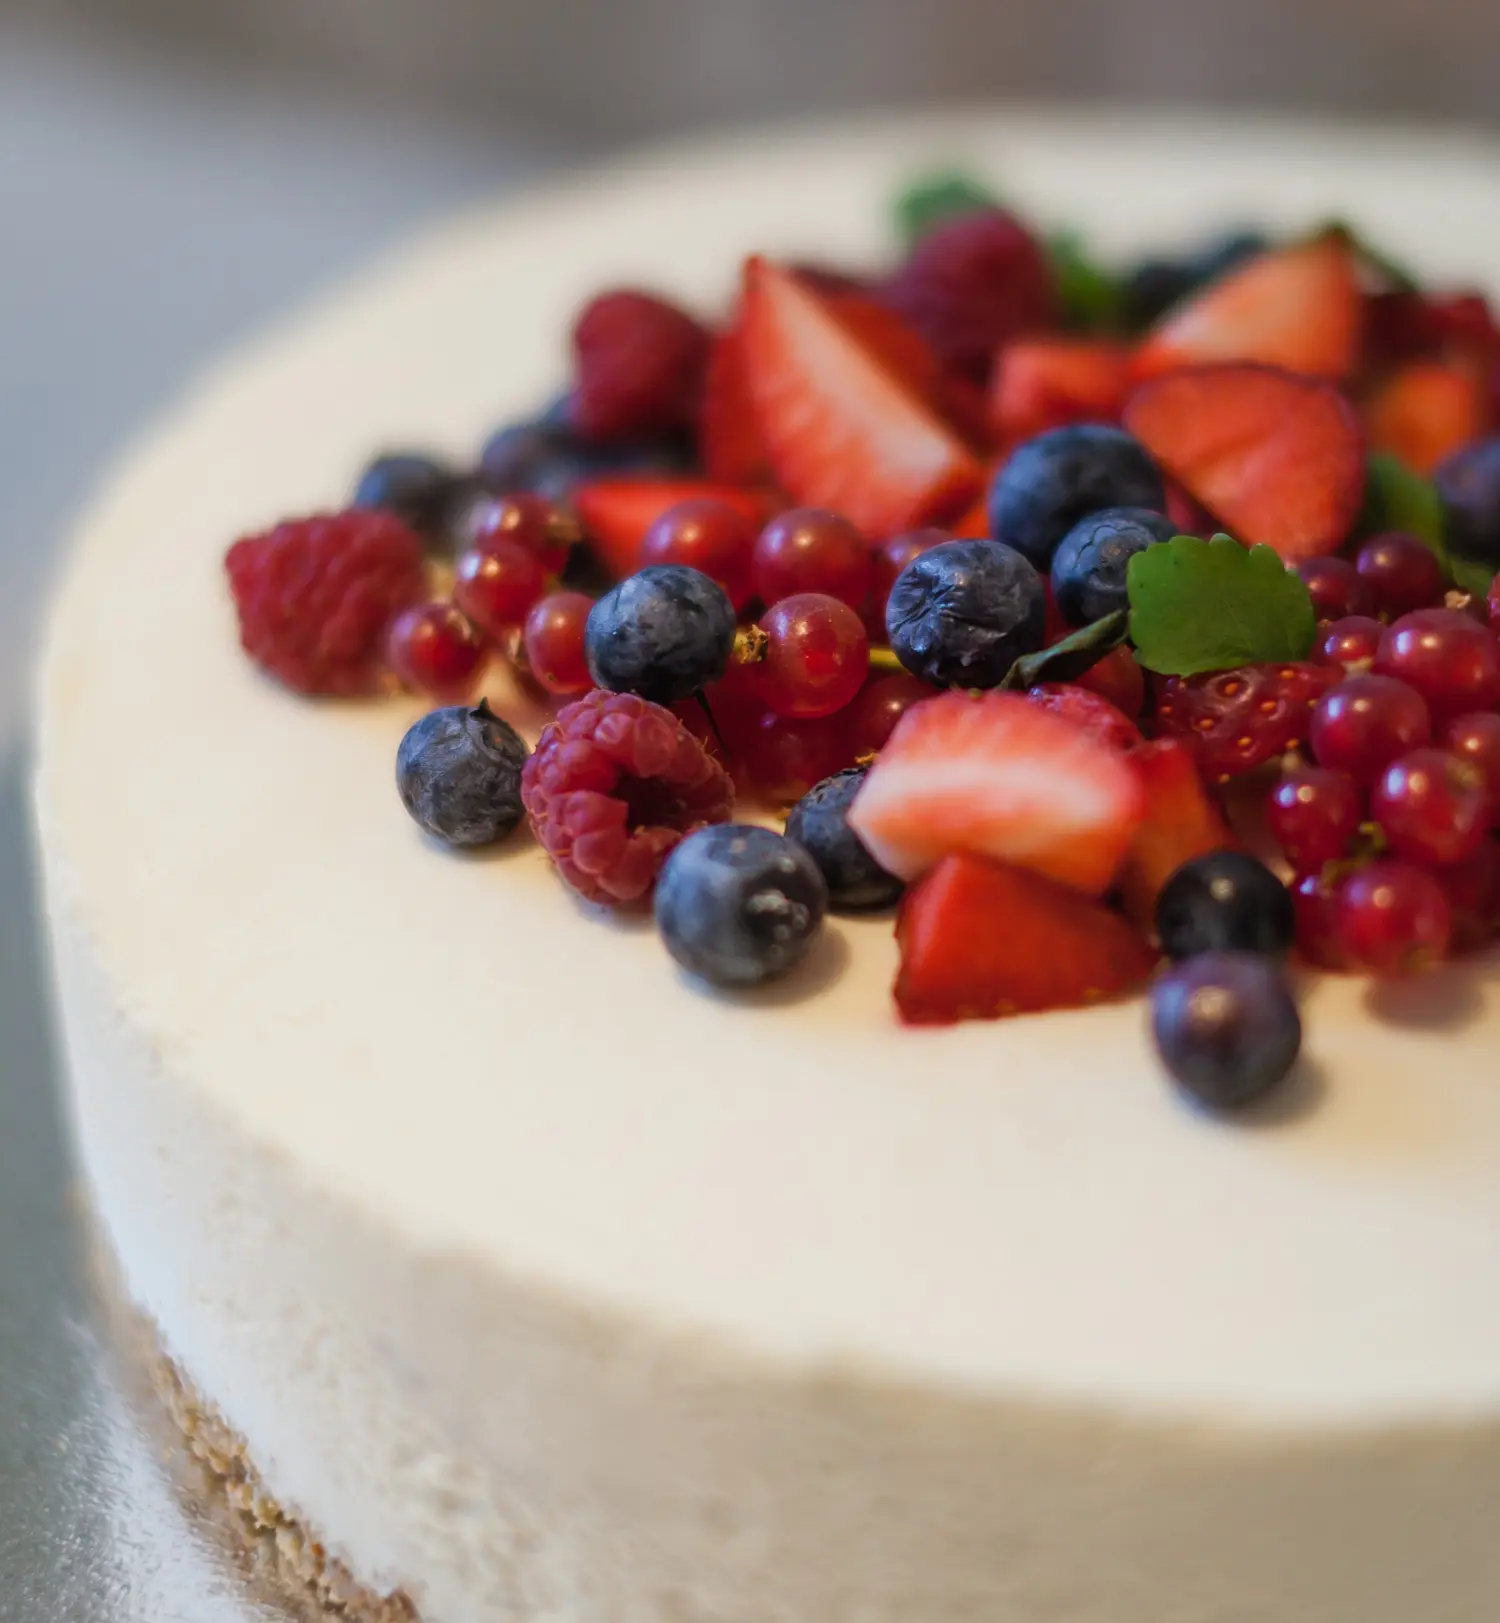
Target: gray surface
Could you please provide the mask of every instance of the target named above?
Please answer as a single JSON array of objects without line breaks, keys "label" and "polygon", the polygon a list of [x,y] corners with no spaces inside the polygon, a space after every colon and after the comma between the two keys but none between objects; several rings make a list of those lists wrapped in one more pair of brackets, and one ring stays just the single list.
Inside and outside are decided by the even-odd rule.
[{"label": "gray surface", "polygon": [[522,134],[422,127],[387,112],[209,79],[165,76],[141,61],[115,61],[58,50],[0,25],[0,731],[0,1623],[218,1623],[260,1615],[237,1572],[163,1467],[160,1443],[136,1423],[131,1384],[104,1352],[108,1340],[83,1274],[83,1235],[71,1197],[51,1078],[48,1021],[32,917],[25,782],[25,672],[66,522],[111,454],[209,353],[427,216],[540,169],[553,147]]}]

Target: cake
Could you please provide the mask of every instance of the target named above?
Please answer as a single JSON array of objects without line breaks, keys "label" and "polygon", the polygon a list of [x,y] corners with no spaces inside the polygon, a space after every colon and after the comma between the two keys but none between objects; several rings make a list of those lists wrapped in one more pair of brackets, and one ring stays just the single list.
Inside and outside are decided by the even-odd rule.
[{"label": "cake", "polygon": [[[710,308],[747,246],[857,260],[879,247],[884,190],[924,152],[971,152],[1049,212],[1095,217],[1106,241],[1142,243],[1199,215],[1230,172],[1249,207],[1296,221],[1327,192],[1457,268],[1500,276],[1493,174],[1460,150],[1416,167],[1377,140],[1238,143],[1204,131],[991,123],[789,139],[619,172],[449,227],[223,365],[125,461],[85,520],[53,614],[40,686],[38,828],[73,1121],[88,1191],[132,1299],[157,1336],[173,1412],[296,1572],[353,1617],[455,1623],[546,1617],[583,1623],[959,1623],[1482,1623],[1500,1602],[1492,1507],[1500,1490],[1500,1126],[1493,971],[1477,956],[1410,983],[1328,975],[1305,988],[1303,1062],[1263,1110],[1231,1126],[1173,1103],[1139,998],[990,1022],[903,1027],[889,1009],[899,956],[888,916],[830,918],[794,975],[758,990],[718,996],[675,966],[646,916],[601,913],[570,896],[540,847],[518,839],[464,859],[434,851],[391,790],[397,744],[431,704],[413,694],[313,703],[267,681],[240,649],[222,554],[233,537],[338,502],[372,449],[417,435],[460,458],[505,409],[525,410],[555,383],[558,335],[601,282],[646,281]],[[547,715],[535,694],[496,663],[484,685],[491,706],[534,740]]]}]

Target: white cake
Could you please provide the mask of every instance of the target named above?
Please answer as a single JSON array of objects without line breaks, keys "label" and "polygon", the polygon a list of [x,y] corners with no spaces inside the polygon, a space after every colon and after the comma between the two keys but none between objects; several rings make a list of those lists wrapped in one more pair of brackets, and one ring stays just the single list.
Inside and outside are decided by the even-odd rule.
[{"label": "white cake", "polygon": [[238,650],[220,557],[234,535],[290,512],[336,504],[373,448],[416,440],[466,454],[486,428],[547,393],[571,306],[599,283],[630,276],[709,301],[745,248],[875,251],[890,181],[929,156],[974,157],[1045,217],[1087,220],[1107,243],[1143,242],[1236,209],[1296,222],[1337,205],[1445,271],[1500,275],[1500,167],[1482,149],[1201,127],[986,122],[754,143],[667,166],[657,160],[449,228],[220,369],[117,472],[85,524],[54,615],[41,687],[38,817],[75,1123],[89,1189],[133,1297],[202,1403],[214,1405],[283,1515],[342,1562],[368,1596],[399,1591],[432,1623],[1491,1623],[1500,1613],[1500,1009],[1492,971],[1473,965],[1396,994],[1347,979],[1309,989],[1305,1075],[1275,1118],[1217,1126],[1175,1103],[1148,1046],[1140,1002],[938,1031],[899,1029],[888,1004],[896,956],[888,921],[837,922],[805,972],[777,991],[728,1002],[688,983],[645,923],[608,923],[571,901],[533,845],[462,861],[421,839],[393,792],[393,751],[418,702],[307,703],[264,681]]}]

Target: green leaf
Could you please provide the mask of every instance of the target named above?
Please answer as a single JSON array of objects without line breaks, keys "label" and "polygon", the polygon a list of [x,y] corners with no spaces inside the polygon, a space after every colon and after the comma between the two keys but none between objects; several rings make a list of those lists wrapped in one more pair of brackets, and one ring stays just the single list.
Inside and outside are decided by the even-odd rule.
[{"label": "green leaf", "polygon": [[979,209],[999,206],[996,197],[970,173],[956,167],[918,177],[904,188],[895,201],[894,210],[897,229],[903,245],[909,248],[944,220]]},{"label": "green leaf", "polygon": [[1421,285],[1406,267],[1370,242],[1347,221],[1335,218],[1324,223],[1311,235],[1315,239],[1333,236],[1341,239],[1393,292],[1418,293]]},{"label": "green leaf", "polygon": [[1372,534],[1396,529],[1414,534],[1428,546],[1447,570],[1450,562],[1445,536],[1445,515],[1442,500],[1433,484],[1413,471],[1395,456],[1385,452],[1374,452],[1368,457],[1365,504],[1360,522],[1360,533]]},{"label": "green leaf", "polygon": [[1072,633],[1049,647],[1018,659],[1012,666],[1001,685],[1004,690],[1025,690],[1041,682],[1071,682],[1084,674],[1127,638],[1129,627],[1129,610],[1120,609]]},{"label": "green leaf", "polygon": [[1148,548],[1131,558],[1127,579],[1130,604],[1130,632],[1140,663],[1159,673],[1183,675],[1227,669],[1250,663],[1300,660],[1310,651],[1315,635],[1315,614],[1307,587],[1270,546],[1246,548],[1222,533],[1207,541],[1183,535]]},{"label": "green leaf", "polygon": [[1065,326],[1073,330],[1086,331],[1112,330],[1120,326],[1124,311],[1124,291],[1120,280],[1090,256],[1081,235],[1073,231],[1062,231],[1051,235],[1047,244],[1051,270]]}]

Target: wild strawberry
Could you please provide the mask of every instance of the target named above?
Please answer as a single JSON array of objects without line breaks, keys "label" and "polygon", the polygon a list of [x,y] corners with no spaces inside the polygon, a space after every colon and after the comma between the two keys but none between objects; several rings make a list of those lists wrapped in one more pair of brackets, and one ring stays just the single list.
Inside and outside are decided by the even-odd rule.
[{"label": "wild strawberry", "polygon": [[1305,663],[1255,665],[1185,677],[1170,676],[1159,680],[1156,717],[1159,733],[1177,738],[1191,748],[1202,772],[1209,781],[1219,782],[1254,769],[1307,741],[1314,707],[1321,695],[1343,678],[1343,671],[1335,666]]}]

